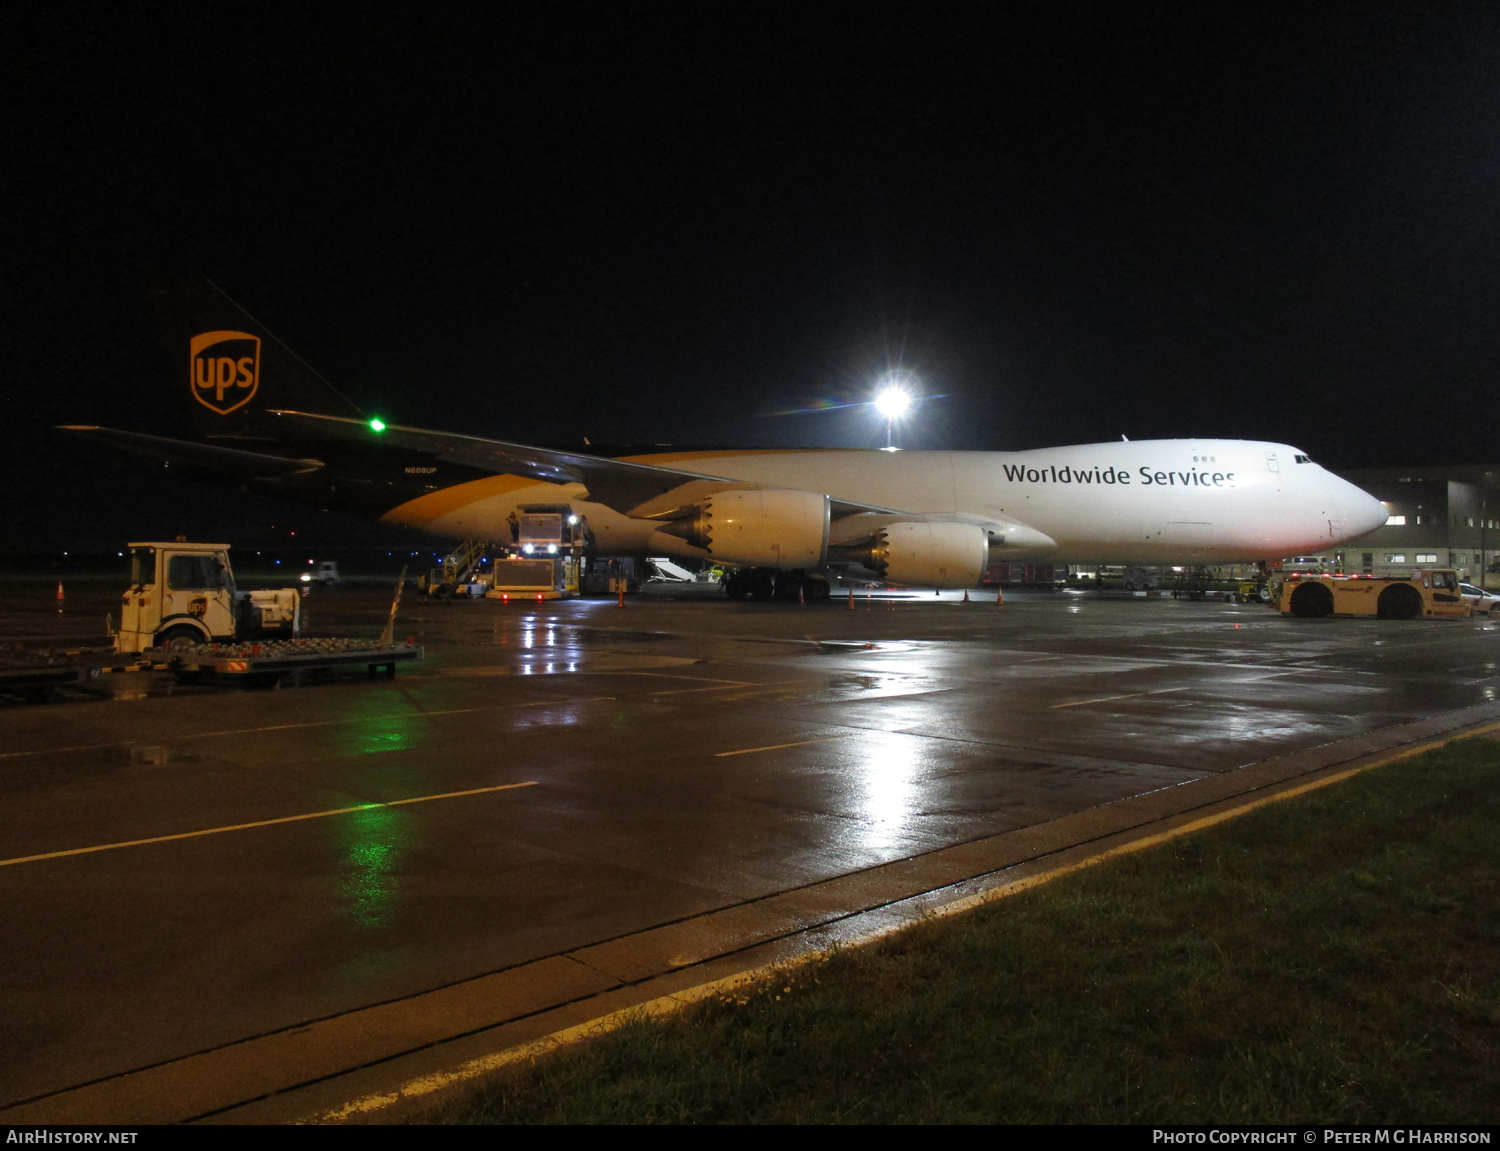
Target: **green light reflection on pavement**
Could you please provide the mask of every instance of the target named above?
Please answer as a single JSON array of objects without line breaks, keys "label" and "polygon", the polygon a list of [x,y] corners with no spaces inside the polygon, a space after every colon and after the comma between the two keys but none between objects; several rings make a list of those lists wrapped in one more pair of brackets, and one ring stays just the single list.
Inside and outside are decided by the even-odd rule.
[{"label": "green light reflection on pavement", "polygon": [[410,841],[409,819],[387,807],[381,806],[352,813],[340,820],[342,848],[337,891],[345,904],[345,912],[362,928],[373,929],[389,926],[400,894],[400,880],[396,868]]},{"label": "green light reflection on pavement", "polygon": [[[349,727],[347,753],[357,755],[366,755],[414,749],[428,743],[431,735],[431,724],[420,712],[407,715],[378,715],[362,722],[357,717]],[[373,696],[366,706],[384,709],[390,706],[389,701]]]}]

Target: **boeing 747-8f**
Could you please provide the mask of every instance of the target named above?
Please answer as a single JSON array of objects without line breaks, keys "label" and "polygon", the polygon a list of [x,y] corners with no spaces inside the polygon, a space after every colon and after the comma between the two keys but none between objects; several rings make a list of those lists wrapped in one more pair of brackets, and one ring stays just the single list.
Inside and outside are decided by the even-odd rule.
[{"label": "boeing 747-8f", "polygon": [[159,298],[177,359],[176,389],[200,419],[201,440],[173,439],[137,431],[73,425],[68,429],[211,480],[225,480],[322,506],[356,511],[453,539],[509,539],[511,518],[527,507],[563,508],[587,521],[596,555],[669,555],[805,577],[848,566],[906,586],[971,588],[991,561],[1227,563],[1263,561],[1327,549],[1372,531],[1387,519],[1384,505],[1288,444],[1206,438],[1103,443],[1015,452],[847,450],[723,450],[608,457],[384,423],[359,412],[220,290],[205,282]]}]

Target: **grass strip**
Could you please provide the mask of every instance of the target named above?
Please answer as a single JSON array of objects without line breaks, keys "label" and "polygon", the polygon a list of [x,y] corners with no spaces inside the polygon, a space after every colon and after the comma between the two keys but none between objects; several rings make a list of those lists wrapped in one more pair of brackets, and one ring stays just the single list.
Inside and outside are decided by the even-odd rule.
[{"label": "grass strip", "polygon": [[1500,741],[1473,737],[1146,851],[1114,860],[959,917],[924,923],[874,946],[851,950],[725,1000],[706,1002],[671,1017],[640,1022],[490,1080],[423,1119],[448,1123],[853,1122],[1340,1123],[1496,1122],[1500,1104]]}]

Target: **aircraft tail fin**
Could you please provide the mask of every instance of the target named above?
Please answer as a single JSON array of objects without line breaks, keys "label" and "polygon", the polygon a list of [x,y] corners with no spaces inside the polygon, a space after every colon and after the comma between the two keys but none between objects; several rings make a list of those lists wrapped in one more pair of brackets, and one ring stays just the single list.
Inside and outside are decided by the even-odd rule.
[{"label": "aircraft tail fin", "polygon": [[214,439],[262,439],[275,436],[268,410],[293,409],[345,416],[361,417],[360,409],[213,282],[205,279],[148,290],[167,347],[170,376],[197,431]]}]

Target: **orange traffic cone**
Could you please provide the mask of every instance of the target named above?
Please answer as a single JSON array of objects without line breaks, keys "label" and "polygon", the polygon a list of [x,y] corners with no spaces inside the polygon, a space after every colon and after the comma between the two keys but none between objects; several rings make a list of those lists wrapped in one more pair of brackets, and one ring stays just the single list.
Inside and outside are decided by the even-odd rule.
[{"label": "orange traffic cone", "polygon": [[57,587],[56,598],[57,610],[61,612],[64,608],[65,598],[63,583],[60,580]]},{"label": "orange traffic cone", "polygon": [[854,599],[854,591],[851,585],[848,592],[847,610],[856,610]]},{"label": "orange traffic cone", "polygon": [[970,603],[970,598],[969,593],[967,589],[965,589],[963,595],[962,602],[966,603]]},{"label": "orange traffic cone", "polygon": [[798,588],[798,601],[799,605],[805,605],[805,590],[803,585],[799,583]]},{"label": "orange traffic cone", "polygon": [[997,594],[996,605],[1004,605],[1003,592],[1003,587],[997,587]]},{"label": "orange traffic cone", "polygon": [[618,592],[617,607],[622,608],[626,607],[625,600],[625,580],[618,581]]}]

